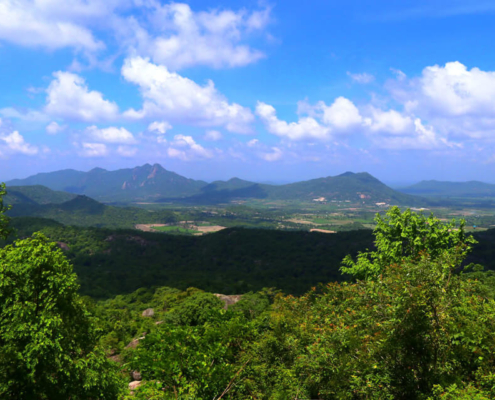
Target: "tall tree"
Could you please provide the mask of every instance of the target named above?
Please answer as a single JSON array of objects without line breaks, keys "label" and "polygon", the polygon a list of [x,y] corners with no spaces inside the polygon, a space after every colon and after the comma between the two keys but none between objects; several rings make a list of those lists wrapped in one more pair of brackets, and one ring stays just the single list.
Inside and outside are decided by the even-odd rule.
[{"label": "tall tree", "polygon": [[[19,399],[63,400],[70,399],[117,399],[122,386],[116,368],[106,357],[104,353],[98,346],[98,332],[78,293],[77,279],[70,264],[60,249],[41,234],[34,234],[31,238],[18,241],[0,250],[0,398]],[[0,201],[0,234],[5,237],[8,232],[7,220],[4,215],[5,208]],[[3,185],[0,200],[5,189]]]}]

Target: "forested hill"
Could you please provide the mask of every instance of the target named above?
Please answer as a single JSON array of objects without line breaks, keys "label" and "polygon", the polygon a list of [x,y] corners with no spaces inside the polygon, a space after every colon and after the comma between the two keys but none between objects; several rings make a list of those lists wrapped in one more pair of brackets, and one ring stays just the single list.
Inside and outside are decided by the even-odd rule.
[{"label": "forested hill", "polygon": [[59,204],[73,199],[77,196],[71,193],[51,190],[47,187],[40,185],[33,185],[31,186],[9,186],[8,194],[5,198],[5,203],[10,205],[23,203],[26,204]]},{"label": "forested hill", "polygon": [[458,182],[439,181],[433,180],[429,180],[427,181],[423,181],[411,186],[399,189],[400,192],[412,195],[427,196],[463,197],[495,197],[495,184],[490,184],[478,181]]},{"label": "forested hill", "polygon": [[202,236],[183,236],[127,230],[69,227],[41,218],[12,218],[12,225],[17,231],[17,237],[28,237],[33,231],[41,231],[54,241],[59,242],[72,263],[81,283],[81,293],[100,298],[131,292],[142,287],[166,286],[184,289],[195,287],[205,290],[227,294],[245,293],[252,290],[260,290],[265,287],[275,287],[287,293],[302,294],[315,285],[342,279],[339,270],[341,261],[345,256],[372,247],[371,230],[344,232],[330,235],[314,232],[232,228]]},{"label": "forested hill", "polygon": [[171,201],[198,204],[207,204],[226,203],[233,200],[255,198],[259,199],[278,200],[311,201],[316,198],[324,198],[328,200],[345,200],[364,203],[383,202],[400,205],[426,205],[424,199],[395,191],[367,173],[355,173],[349,172],[339,175],[282,185],[259,184],[236,178],[225,181],[216,181],[209,184],[204,181],[189,179],[167,170],[158,164],[152,165],[146,164],[137,168],[112,171],[96,168],[88,172],[69,170],[39,174],[25,179],[9,181],[8,185],[44,185],[54,190],[59,190],[86,195],[100,201],[108,202]]},{"label": "forested hill", "polygon": [[170,223],[176,221],[175,214],[167,210],[162,210],[151,213],[143,209],[127,207],[116,207],[103,204],[96,201],[86,196],[79,196],[75,195],[71,200],[62,203],[46,204],[41,204],[33,202],[24,202],[16,204],[6,214],[12,217],[39,217],[51,219],[67,225],[88,226],[115,228],[133,228],[135,224],[158,223]]}]

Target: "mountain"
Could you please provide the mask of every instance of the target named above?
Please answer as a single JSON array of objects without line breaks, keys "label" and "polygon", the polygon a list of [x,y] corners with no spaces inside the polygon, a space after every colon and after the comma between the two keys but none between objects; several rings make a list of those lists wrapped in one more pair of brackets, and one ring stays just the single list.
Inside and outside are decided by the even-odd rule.
[{"label": "mountain", "polygon": [[429,180],[427,181],[422,181],[414,185],[404,188],[398,190],[403,193],[414,195],[429,196],[463,197],[495,197],[495,185],[478,181],[458,182],[439,181],[433,180]]},{"label": "mountain", "polygon": [[8,193],[5,199],[6,204],[19,204],[23,203],[30,204],[59,204],[73,199],[76,195],[71,193],[55,191],[41,185],[34,185],[30,186],[8,186]]},{"label": "mountain", "polygon": [[193,204],[211,204],[226,203],[236,200],[253,198],[257,199],[307,201],[323,197],[328,201],[333,200],[370,203],[379,202],[403,205],[424,205],[426,200],[395,191],[367,173],[355,173],[349,172],[339,175],[282,185],[260,184],[236,178],[225,181],[216,181],[208,184],[204,181],[189,179],[167,170],[158,164],[153,165],[147,164],[136,168],[112,171],[96,168],[88,172],[69,170],[40,174],[21,180],[8,181],[8,185],[45,185],[55,190],[62,190],[85,195],[104,202],[137,202],[141,201],[164,202],[177,202]]},{"label": "mountain", "polygon": [[158,164],[147,164],[130,169],[122,169],[111,172],[101,168],[95,168],[87,172],[83,172],[72,170],[65,170],[49,173],[42,173],[23,179],[17,179],[7,182],[7,185],[25,186],[30,185],[43,185],[55,190],[59,190],[91,197],[101,201],[128,201],[151,200],[161,197],[184,197],[193,195],[198,193],[202,187],[206,186],[207,182],[189,179],[167,170]]},{"label": "mountain", "polygon": [[323,197],[329,200],[343,200],[371,202],[383,202],[395,204],[413,204],[421,202],[421,199],[398,192],[392,189],[368,173],[357,173],[347,172],[334,177],[327,177],[277,186],[267,185],[263,185],[268,194],[268,198],[290,200],[294,199],[305,200],[311,200],[316,198]]},{"label": "mountain", "polygon": [[227,202],[237,199],[258,198],[256,199],[279,200],[310,201],[324,197],[328,201],[332,200],[371,203],[382,202],[390,204],[425,205],[425,200],[418,197],[398,192],[390,188],[377,179],[367,173],[357,173],[347,172],[338,176],[322,178],[282,185],[276,185],[259,184],[240,180],[236,178],[226,182],[215,182],[203,188],[202,193],[179,200],[186,203],[209,204]]}]

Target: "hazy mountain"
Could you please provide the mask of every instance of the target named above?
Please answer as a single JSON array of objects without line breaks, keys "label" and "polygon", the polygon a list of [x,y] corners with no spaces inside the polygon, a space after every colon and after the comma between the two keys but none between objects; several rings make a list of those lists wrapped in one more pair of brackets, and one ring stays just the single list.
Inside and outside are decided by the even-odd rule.
[{"label": "hazy mountain", "polygon": [[71,170],[66,170],[49,173],[42,173],[23,179],[16,179],[6,183],[10,185],[43,185],[55,190],[59,190],[79,194],[83,194],[101,201],[127,201],[150,200],[161,197],[184,197],[193,195],[200,192],[198,191],[208,183],[187,178],[166,170],[159,164],[146,164],[130,169],[122,169],[114,171],[109,171],[99,168],[95,168],[88,172],[83,172]]},{"label": "hazy mountain", "polygon": [[238,199],[259,198],[257,199],[309,201],[323,197],[327,200],[343,200],[358,201],[367,203],[378,202],[413,205],[422,204],[424,200],[394,190],[367,173],[355,173],[349,172],[333,177],[322,178],[282,185],[260,184],[236,178],[225,181],[216,181],[208,184],[204,181],[189,179],[167,170],[158,164],[152,165],[147,164],[141,167],[112,171],[96,168],[86,173],[69,170],[40,174],[21,180],[12,180],[7,184],[26,185],[43,184],[53,189],[87,195],[100,201],[170,201],[200,204],[209,204],[224,203]]},{"label": "hazy mountain", "polygon": [[41,185],[23,186],[8,186],[8,193],[5,199],[6,204],[18,204],[22,203],[33,204],[59,204],[73,199],[76,195],[75,194],[59,191],[55,191]]},{"label": "hazy mountain", "polygon": [[478,181],[458,182],[439,181],[433,180],[429,180],[427,181],[422,181],[414,185],[403,188],[398,190],[404,193],[415,195],[428,196],[468,197],[495,197],[495,185]]}]

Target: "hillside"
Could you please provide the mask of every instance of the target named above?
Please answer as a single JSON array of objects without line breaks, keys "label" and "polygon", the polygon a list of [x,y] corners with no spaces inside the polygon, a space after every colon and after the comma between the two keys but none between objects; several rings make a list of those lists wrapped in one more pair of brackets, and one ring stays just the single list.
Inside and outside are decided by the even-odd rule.
[{"label": "hillside", "polygon": [[329,200],[345,200],[369,202],[383,202],[395,204],[417,204],[423,200],[411,196],[402,194],[390,188],[368,173],[357,173],[347,172],[334,177],[330,177],[316,179],[279,186],[272,186],[264,185],[268,193],[268,197],[274,199],[285,199],[283,200],[297,199],[312,200],[313,198],[324,197]]},{"label": "hillside", "polygon": [[175,222],[175,218],[174,213],[167,211],[150,212],[142,209],[117,207],[105,205],[94,200],[86,196],[77,196],[71,200],[58,204],[49,204],[21,203],[17,204],[6,214],[12,217],[35,217],[51,219],[66,225],[89,226],[119,228],[133,228],[136,223],[162,223]]},{"label": "hillside", "polygon": [[393,190],[369,174],[348,172],[334,177],[328,177],[282,185],[259,184],[236,178],[225,181],[216,181],[209,184],[203,181],[189,179],[167,170],[157,164],[153,165],[147,164],[140,167],[111,171],[97,168],[85,173],[70,170],[54,172],[53,174],[39,174],[23,180],[14,180],[7,183],[11,185],[24,185],[43,184],[55,190],[63,190],[88,196],[104,202],[137,202],[141,201],[164,202],[178,202],[194,204],[208,204],[227,203],[233,200],[254,198],[255,199],[309,201],[322,197],[329,201],[334,200],[368,203],[382,202],[401,205],[424,205],[426,200]]},{"label": "hillside", "polygon": [[422,181],[414,185],[404,188],[398,189],[400,192],[412,195],[429,196],[461,197],[495,197],[495,184],[490,184],[478,181],[456,182],[430,180],[426,181]]},{"label": "hillside", "polygon": [[59,191],[55,191],[41,185],[34,185],[30,186],[8,186],[8,194],[5,198],[5,202],[10,205],[23,203],[32,204],[56,204],[63,203],[72,199],[77,196],[75,194]]}]

